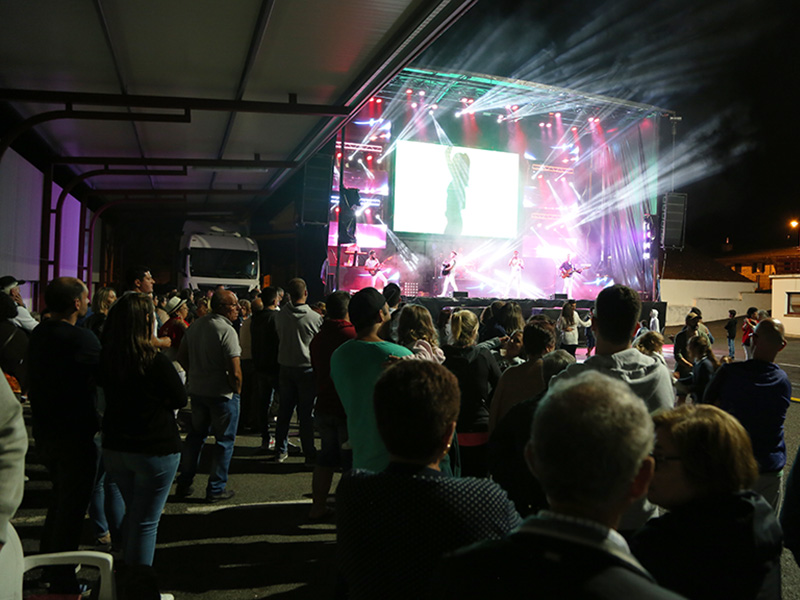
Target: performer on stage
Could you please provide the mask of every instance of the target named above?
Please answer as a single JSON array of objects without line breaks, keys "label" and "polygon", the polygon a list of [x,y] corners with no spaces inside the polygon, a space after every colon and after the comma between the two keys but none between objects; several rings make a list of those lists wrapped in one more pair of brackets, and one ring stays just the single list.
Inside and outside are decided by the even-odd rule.
[{"label": "performer on stage", "polygon": [[[371,287],[382,290],[388,282],[388,281],[382,271],[383,269],[383,264],[377,256],[375,250],[370,250],[367,258],[364,267],[370,274],[372,278]],[[383,283],[379,289],[376,284],[379,279]]]},{"label": "performer on stage", "polygon": [[568,253],[565,261],[560,265],[559,269],[560,275],[563,280],[563,291],[567,296],[568,299],[573,298],[573,277],[574,273],[581,273],[582,269],[575,267],[571,261],[571,255]]},{"label": "performer on stage", "polygon": [[450,259],[442,264],[442,274],[445,278],[440,296],[444,297],[448,295],[448,288],[452,288],[452,292],[457,292],[458,288],[455,281],[455,271],[457,260],[457,252],[454,250],[450,252]]},{"label": "performer on stage", "polygon": [[511,297],[511,289],[513,285],[516,289],[516,293],[514,297],[521,298],[521,276],[524,269],[524,262],[518,251],[514,251],[514,253],[508,264],[511,270],[508,285],[506,292],[506,297]]},{"label": "performer on stage", "polygon": [[453,146],[448,146],[444,153],[451,176],[451,181],[447,188],[446,211],[447,224],[444,233],[445,235],[460,236],[463,228],[462,212],[466,204],[466,189],[469,184],[470,170],[470,157],[464,153],[457,153],[452,156]]}]

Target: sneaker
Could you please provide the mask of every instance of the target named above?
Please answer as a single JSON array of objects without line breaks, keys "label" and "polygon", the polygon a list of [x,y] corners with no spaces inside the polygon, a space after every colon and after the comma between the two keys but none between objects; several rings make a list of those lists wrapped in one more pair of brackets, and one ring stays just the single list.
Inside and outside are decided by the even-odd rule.
[{"label": "sneaker", "polygon": [[281,463],[285,462],[288,458],[289,456],[288,452],[281,452],[279,453],[278,453],[275,460],[280,463]]},{"label": "sneaker", "polygon": [[226,489],[220,492],[206,495],[206,502],[212,503],[225,500],[232,498],[235,494],[234,490]]},{"label": "sneaker", "polygon": [[186,485],[178,483],[176,489],[175,494],[177,497],[184,498],[191,496],[194,492],[194,488],[190,485]]}]

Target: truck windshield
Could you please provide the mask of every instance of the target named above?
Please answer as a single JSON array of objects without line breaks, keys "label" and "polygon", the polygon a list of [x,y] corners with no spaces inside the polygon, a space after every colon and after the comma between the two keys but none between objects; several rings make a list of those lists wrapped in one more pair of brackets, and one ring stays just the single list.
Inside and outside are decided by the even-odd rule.
[{"label": "truck windshield", "polygon": [[257,252],[240,250],[192,248],[190,252],[190,261],[191,275],[195,277],[210,277],[222,279],[253,279],[258,277],[258,257]]}]

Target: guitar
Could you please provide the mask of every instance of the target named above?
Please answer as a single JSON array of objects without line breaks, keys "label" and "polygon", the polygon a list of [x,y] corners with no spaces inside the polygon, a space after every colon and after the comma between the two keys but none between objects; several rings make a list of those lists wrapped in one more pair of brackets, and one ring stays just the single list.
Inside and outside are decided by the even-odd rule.
[{"label": "guitar", "polygon": [[573,267],[568,269],[564,268],[560,268],[560,275],[562,279],[567,279],[571,277],[575,273],[581,273],[586,269],[590,268],[590,265],[584,265],[581,267]]},{"label": "guitar", "polygon": [[370,267],[365,264],[364,268],[368,271],[371,276],[375,276],[384,269],[384,265],[392,260],[394,258],[393,256],[388,258],[374,266]]},{"label": "guitar", "polygon": [[442,276],[448,276],[452,271],[455,267],[455,263],[454,261],[452,262],[446,262],[442,264],[442,268],[441,273]]}]

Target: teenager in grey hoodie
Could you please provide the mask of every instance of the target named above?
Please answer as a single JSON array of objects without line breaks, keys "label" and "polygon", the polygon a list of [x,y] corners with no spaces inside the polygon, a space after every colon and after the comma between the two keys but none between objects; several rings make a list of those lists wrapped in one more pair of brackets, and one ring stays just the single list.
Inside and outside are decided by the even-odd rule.
[{"label": "teenager in grey hoodie", "polygon": [[[614,285],[601,291],[596,300],[592,328],[596,338],[596,354],[582,363],[571,365],[552,380],[557,381],[571,379],[588,370],[595,370],[628,383],[633,392],[642,399],[651,414],[659,410],[672,408],[674,404],[674,394],[671,374],[664,363],[631,347],[631,342],[641,310],[641,301],[636,291],[622,285]],[[620,530],[626,533],[633,532],[655,515],[655,507],[644,499],[632,505],[622,518]]]}]

